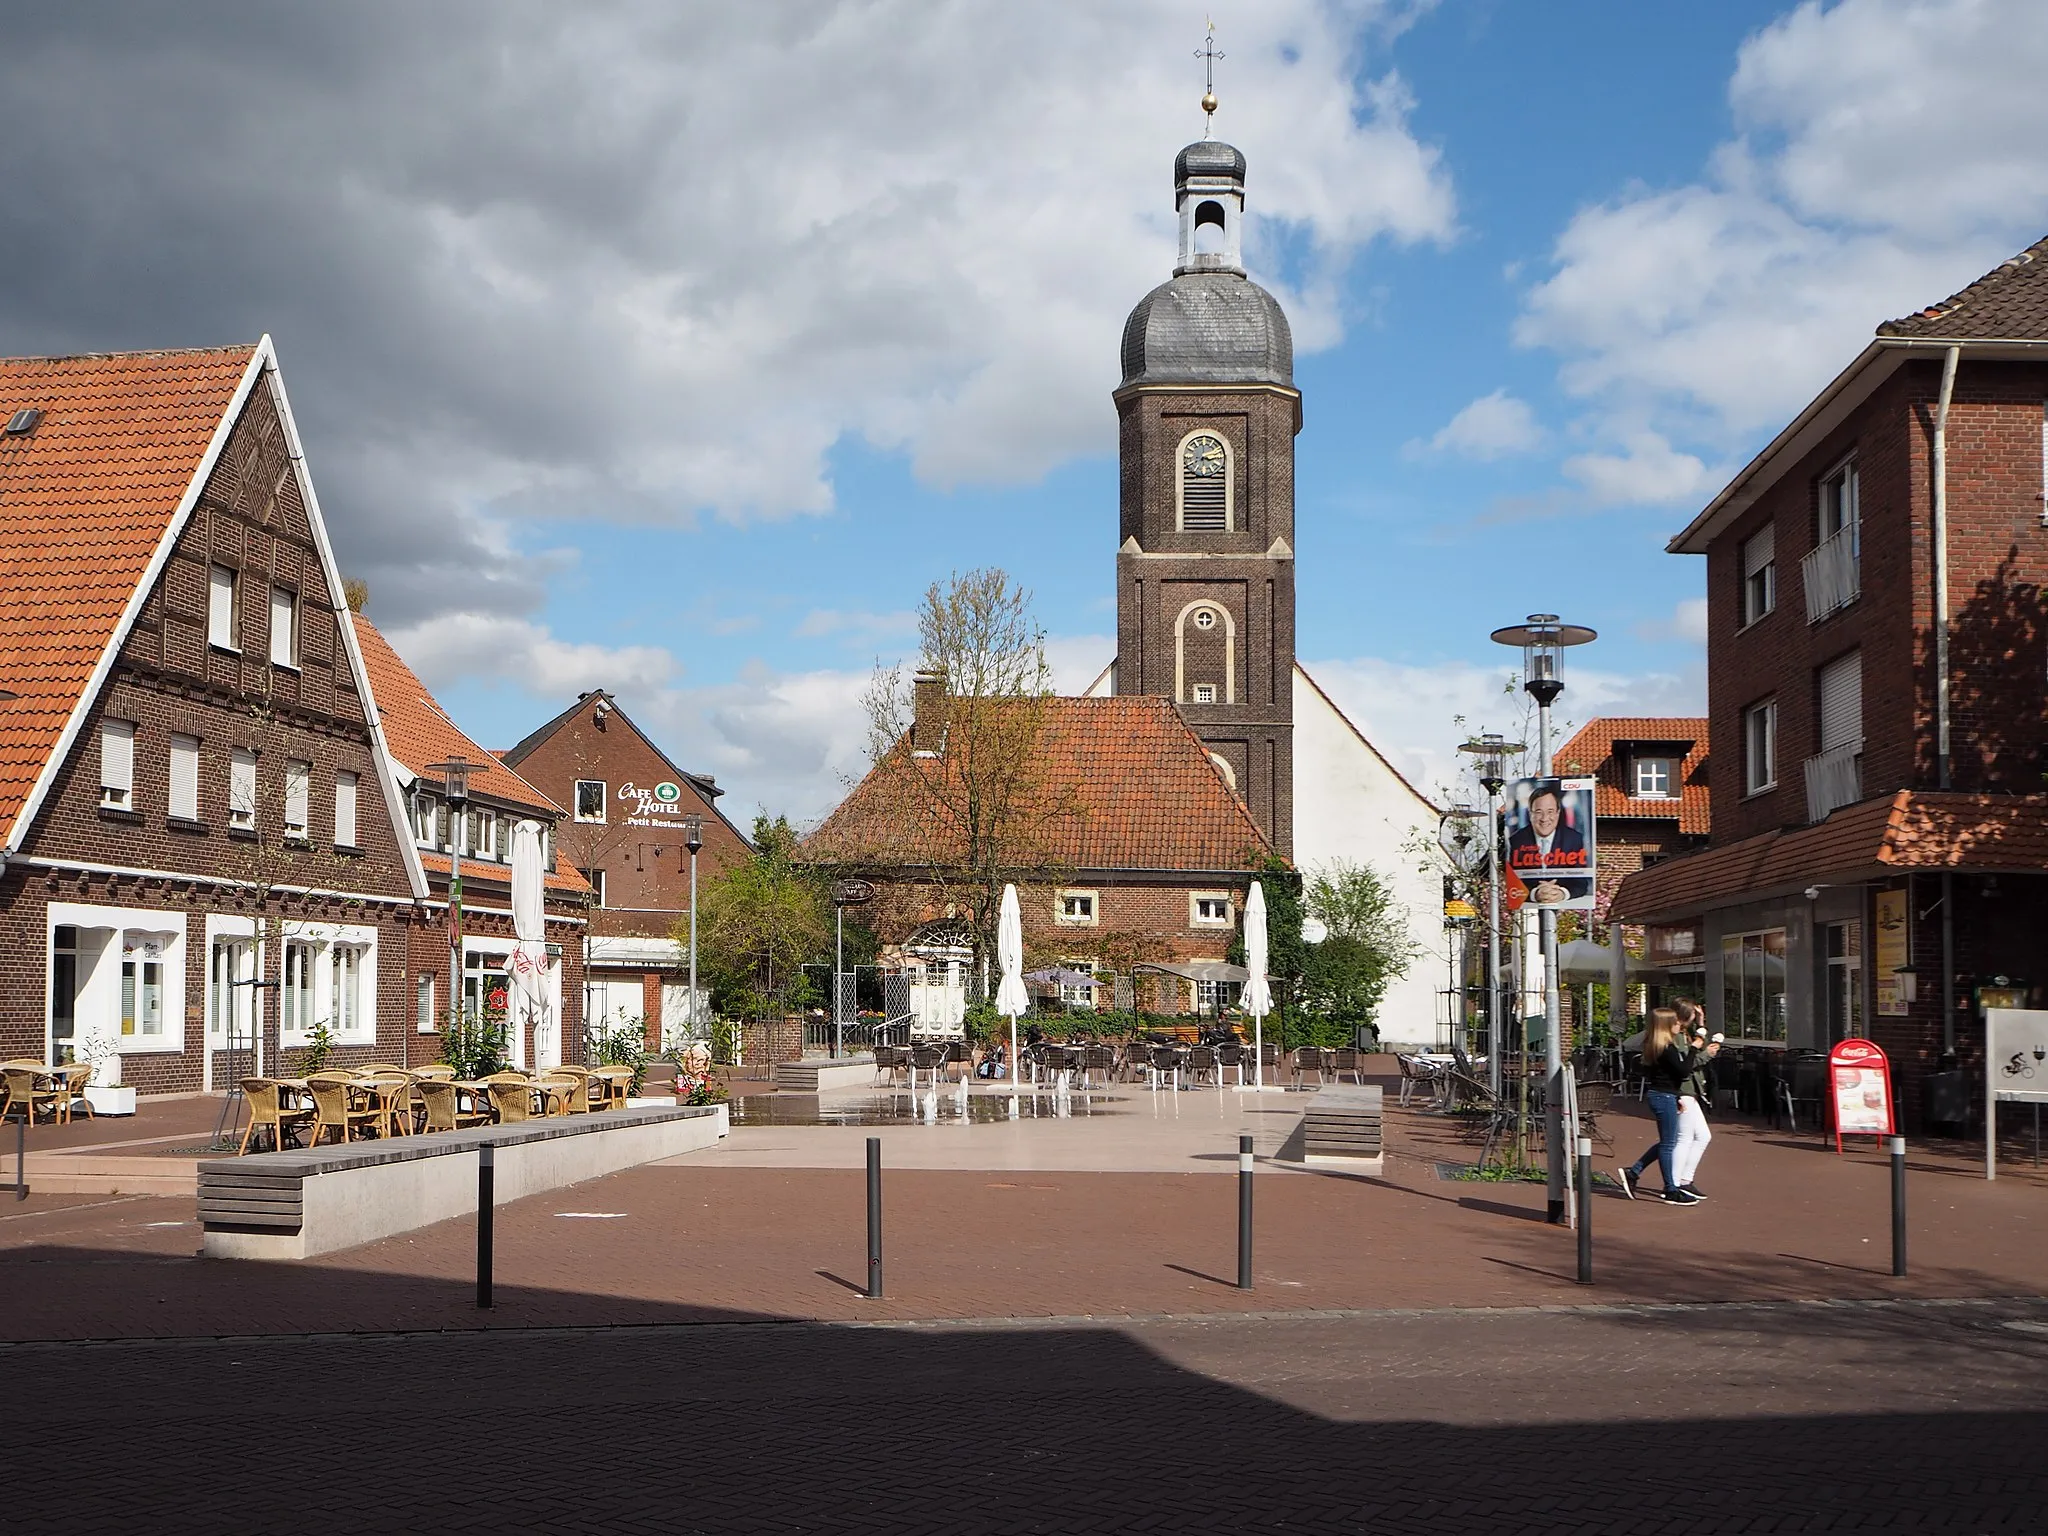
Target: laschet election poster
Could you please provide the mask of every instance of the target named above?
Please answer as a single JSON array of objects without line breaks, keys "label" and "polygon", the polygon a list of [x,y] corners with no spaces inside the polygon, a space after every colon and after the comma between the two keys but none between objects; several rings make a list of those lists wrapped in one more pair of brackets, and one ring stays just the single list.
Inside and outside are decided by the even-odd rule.
[{"label": "laschet election poster", "polygon": [[1596,849],[1593,778],[1529,778],[1512,784],[1505,804],[1506,868],[1511,883],[1520,885],[1525,899],[1539,908],[1562,910],[1591,910],[1595,899]]}]

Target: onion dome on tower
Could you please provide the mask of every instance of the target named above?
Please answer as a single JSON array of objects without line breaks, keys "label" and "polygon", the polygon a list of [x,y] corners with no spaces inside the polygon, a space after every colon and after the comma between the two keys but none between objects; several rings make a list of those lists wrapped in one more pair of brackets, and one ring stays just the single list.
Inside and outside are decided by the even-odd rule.
[{"label": "onion dome on tower", "polygon": [[1279,302],[1245,275],[1241,259],[1241,230],[1244,211],[1245,155],[1232,145],[1207,139],[1187,145],[1175,159],[1175,188],[1180,227],[1179,256],[1172,279],[1149,292],[1130,313],[1122,338],[1122,387],[1149,384],[1271,384],[1292,387],[1291,331]]}]

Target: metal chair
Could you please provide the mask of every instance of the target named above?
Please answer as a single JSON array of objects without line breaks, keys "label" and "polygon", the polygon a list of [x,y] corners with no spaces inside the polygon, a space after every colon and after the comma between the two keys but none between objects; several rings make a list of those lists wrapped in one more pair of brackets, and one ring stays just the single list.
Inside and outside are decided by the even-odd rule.
[{"label": "metal chair", "polygon": [[1329,1067],[1332,1078],[1340,1083],[1348,1073],[1356,1085],[1363,1086],[1363,1054],[1354,1048],[1337,1048],[1329,1053]]},{"label": "metal chair", "polygon": [[1200,1083],[1206,1080],[1217,1088],[1221,1088],[1218,1055],[1214,1047],[1198,1045],[1189,1050],[1186,1061],[1186,1073],[1191,1083]]},{"label": "metal chair", "polygon": [[1299,1087],[1306,1072],[1313,1071],[1316,1075],[1317,1086],[1321,1086],[1325,1079],[1325,1053],[1320,1047],[1302,1046],[1294,1052],[1293,1073],[1295,1084]]},{"label": "metal chair", "polygon": [[1236,1072],[1236,1086],[1242,1087],[1246,1084],[1249,1065],[1247,1047],[1236,1043],[1226,1043],[1216,1047],[1218,1087],[1222,1087],[1222,1077],[1225,1072]]}]

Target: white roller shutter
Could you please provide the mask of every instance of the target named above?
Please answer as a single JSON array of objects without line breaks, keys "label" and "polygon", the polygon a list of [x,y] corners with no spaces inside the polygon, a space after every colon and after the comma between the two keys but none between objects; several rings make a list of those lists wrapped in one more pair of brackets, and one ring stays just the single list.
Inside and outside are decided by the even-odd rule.
[{"label": "white roller shutter", "polygon": [[1742,545],[1743,571],[1745,579],[1757,573],[1774,560],[1774,524],[1767,524]]},{"label": "white roller shutter", "polygon": [[337,772],[335,792],[335,823],[334,842],[339,847],[354,847],[356,843],[357,798],[358,776],[351,771]]},{"label": "white roller shutter", "polygon": [[211,645],[232,649],[236,644],[236,573],[228,568],[216,565],[210,568],[209,589],[208,638]]},{"label": "white roller shutter", "polygon": [[134,722],[107,719],[102,721],[102,771],[101,776],[102,804],[125,808],[132,805]]},{"label": "white roller shutter", "polygon": [[1861,741],[1863,733],[1860,650],[1850,652],[1823,667],[1819,675],[1820,749],[1823,753],[1840,748],[1852,747]]},{"label": "white roller shutter", "polygon": [[174,734],[170,741],[169,786],[169,816],[195,822],[199,817],[199,739],[193,736]]}]

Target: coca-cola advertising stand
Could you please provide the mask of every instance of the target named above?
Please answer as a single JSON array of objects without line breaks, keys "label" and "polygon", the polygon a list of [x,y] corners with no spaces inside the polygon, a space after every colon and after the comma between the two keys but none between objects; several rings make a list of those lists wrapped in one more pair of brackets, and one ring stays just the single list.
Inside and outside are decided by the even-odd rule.
[{"label": "coca-cola advertising stand", "polygon": [[1838,1153],[1842,1151],[1842,1136],[1863,1134],[1886,1137],[1896,1134],[1895,1105],[1888,1059],[1882,1049],[1867,1039],[1849,1038],[1836,1044],[1828,1055],[1828,1097]]}]

